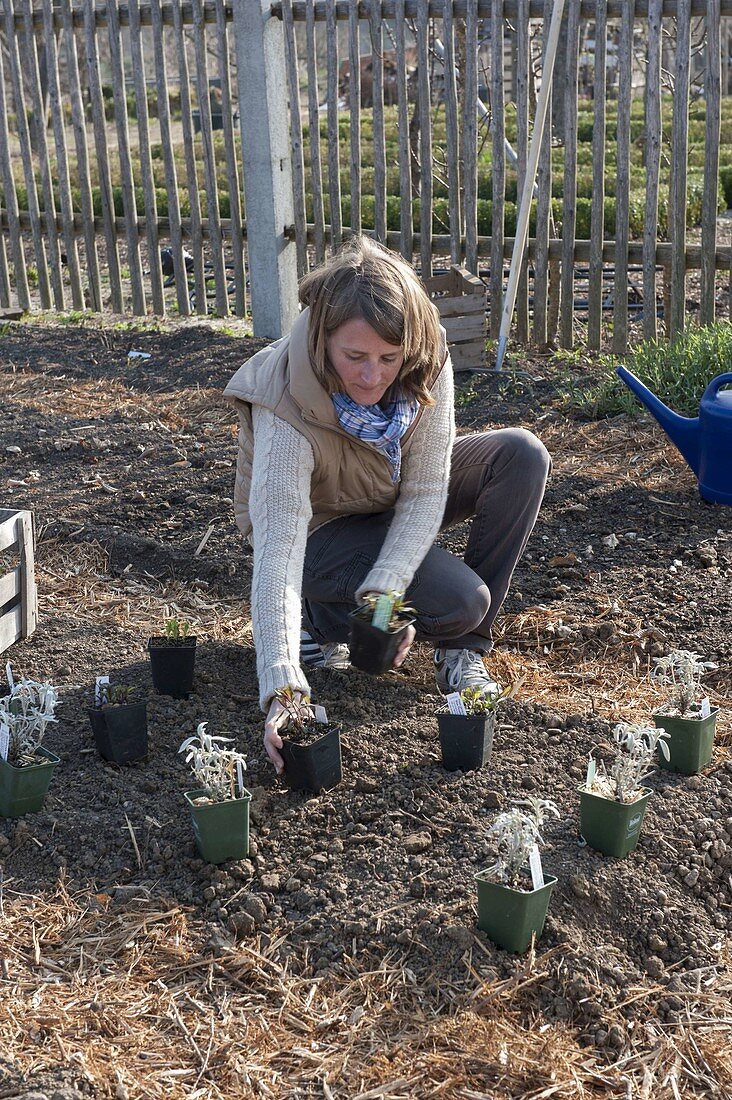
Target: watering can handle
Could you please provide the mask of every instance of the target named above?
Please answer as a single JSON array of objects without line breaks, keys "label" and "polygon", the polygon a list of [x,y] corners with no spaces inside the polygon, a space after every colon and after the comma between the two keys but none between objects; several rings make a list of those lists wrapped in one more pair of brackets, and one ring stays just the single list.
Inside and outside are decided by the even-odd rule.
[{"label": "watering can handle", "polygon": [[732,372],[728,372],[720,375],[715,378],[710,382],[705,391],[703,397],[706,398],[713,398],[722,386],[726,384],[732,385]]}]

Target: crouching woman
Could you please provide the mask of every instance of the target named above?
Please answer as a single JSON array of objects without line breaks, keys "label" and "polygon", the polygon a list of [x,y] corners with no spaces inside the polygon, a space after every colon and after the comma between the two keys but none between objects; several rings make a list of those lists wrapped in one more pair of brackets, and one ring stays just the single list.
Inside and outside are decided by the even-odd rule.
[{"label": "crouching woman", "polygon": [[[496,430],[455,438],[452,368],[438,314],[409,264],[368,238],[354,238],[340,253],[300,281],[300,300],[304,307],[288,335],[259,352],[239,369],[224,391],[238,406],[240,426],[234,503],[237,525],[253,545],[252,616],[261,707],[266,715],[264,748],[279,774],[283,768],[280,732],[286,715],[274,695],[284,686],[308,695],[307,666],[348,668],[349,615],[366,593],[402,592],[418,614],[394,661],[400,666],[414,638],[433,644],[437,687],[443,692],[493,685],[482,657],[491,650],[491,627],[534,524],[551,462],[539,439],[524,429]],[[464,560],[432,544],[441,529],[471,519]]]}]

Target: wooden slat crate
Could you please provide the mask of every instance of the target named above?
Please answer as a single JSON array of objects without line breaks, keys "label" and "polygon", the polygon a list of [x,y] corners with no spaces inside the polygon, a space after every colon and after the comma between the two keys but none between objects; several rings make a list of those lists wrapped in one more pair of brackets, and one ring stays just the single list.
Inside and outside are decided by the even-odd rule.
[{"label": "wooden slat crate", "polygon": [[487,289],[483,282],[463,267],[452,266],[448,273],[431,277],[423,280],[426,290],[438,309],[442,324],[446,331],[449,350],[455,372],[469,370],[486,369],[486,344],[487,334],[486,303]]},{"label": "wooden slat crate", "polygon": [[[18,640],[30,636],[35,629],[37,620],[37,591],[35,582],[33,525],[31,512],[0,508],[0,653]],[[17,563],[8,567],[4,564],[7,560]]]}]

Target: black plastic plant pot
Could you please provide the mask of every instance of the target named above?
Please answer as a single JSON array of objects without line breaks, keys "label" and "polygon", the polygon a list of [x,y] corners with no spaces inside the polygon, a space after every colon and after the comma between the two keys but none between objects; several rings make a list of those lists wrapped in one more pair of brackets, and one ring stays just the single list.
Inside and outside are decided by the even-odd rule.
[{"label": "black plastic plant pot", "polygon": [[99,708],[89,708],[88,713],[98,751],[105,760],[118,764],[130,763],[145,758],[148,752],[148,737],[147,704],[125,704],[103,706]]},{"label": "black plastic plant pot", "polygon": [[249,854],[249,812],[251,793],[245,789],[241,797],[220,802],[197,802],[210,794],[205,788],[186,792],[184,796],[190,807],[194,834],[198,850],[202,858],[209,863],[217,864],[230,860],[244,859]]},{"label": "black plastic plant pot", "polygon": [[154,637],[149,639],[148,646],[153,684],[155,689],[159,694],[167,695],[177,698],[186,698],[192,693],[197,638],[193,636],[171,644],[168,638]]},{"label": "black plastic plant pot", "polygon": [[636,848],[645,815],[648,800],[652,792],[649,788],[642,788],[644,795],[632,803],[627,804],[593,794],[580,787],[580,824],[581,832],[588,845],[603,854],[621,858]]},{"label": "black plastic plant pot", "polygon": [[538,942],[542,934],[551,894],[557,879],[551,875],[546,878],[544,886],[532,891],[524,892],[489,880],[484,872],[479,872],[475,877],[478,895],[478,927],[487,933],[490,939],[500,947],[512,952],[523,952],[530,946],[533,934]]},{"label": "black plastic plant pot", "polygon": [[447,771],[481,769],[490,759],[492,750],[495,722],[494,712],[480,716],[463,716],[446,712],[437,714],[443,764]]},{"label": "black plastic plant pot", "polygon": [[285,765],[284,777],[291,789],[317,792],[335,787],[342,779],[342,769],[340,727],[332,727],[320,737],[308,744],[300,744],[284,737],[281,752]]},{"label": "black plastic plant pot", "polygon": [[41,809],[55,769],[60,762],[59,758],[45,748],[39,747],[35,754],[39,763],[16,767],[0,759],[0,817],[16,818]]},{"label": "black plastic plant pot", "polygon": [[666,742],[669,752],[668,762],[659,747],[657,752],[659,765],[665,769],[689,775],[697,773],[711,761],[717,718],[720,708],[715,708],[706,718],[691,718],[655,713],[653,717],[656,727],[663,727],[669,735]]},{"label": "black plastic plant pot", "polygon": [[362,671],[377,675],[387,672],[391,669],[398,649],[407,628],[415,620],[407,617],[396,631],[382,631],[363,618],[361,608],[351,613],[351,628],[349,642],[351,664]]}]

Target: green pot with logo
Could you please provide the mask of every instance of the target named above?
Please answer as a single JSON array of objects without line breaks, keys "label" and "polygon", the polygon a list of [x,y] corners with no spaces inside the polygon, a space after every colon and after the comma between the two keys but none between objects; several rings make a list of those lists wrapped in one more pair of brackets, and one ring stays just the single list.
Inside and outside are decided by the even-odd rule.
[{"label": "green pot with logo", "polygon": [[18,767],[9,764],[6,760],[0,759],[0,817],[17,818],[41,809],[55,769],[60,762],[59,758],[42,746],[35,750],[34,758],[38,762]]},{"label": "green pot with logo", "polygon": [[489,879],[486,872],[482,871],[475,875],[478,897],[478,927],[487,933],[490,939],[500,947],[512,952],[524,952],[530,945],[534,934],[537,942],[542,934],[551,894],[557,881],[555,877],[547,876],[543,887],[529,891],[517,890]]},{"label": "green pot with logo", "polygon": [[217,864],[230,860],[244,859],[249,854],[249,808],[252,794],[244,788],[241,797],[218,802],[206,801],[210,792],[205,789],[186,791],[184,796],[190,807],[195,839],[200,855],[208,862]]},{"label": "green pot with logo", "polygon": [[580,800],[580,823],[581,833],[590,847],[606,855],[622,858],[636,847],[645,815],[648,801],[652,792],[649,788],[644,787],[640,798],[633,802],[626,804],[591,793],[583,788],[579,788]]},{"label": "green pot with logo", "polygon": [[662,768],[689,775],[697,773],[711,761],[716,724],[719,708],[715,708],[709,715],[703,718],[672,716],[661,713],[652,714],[656,726],[665,729],[668,735],[666,742],[669,752],[669,760],[659,751],[657,760]]}]

